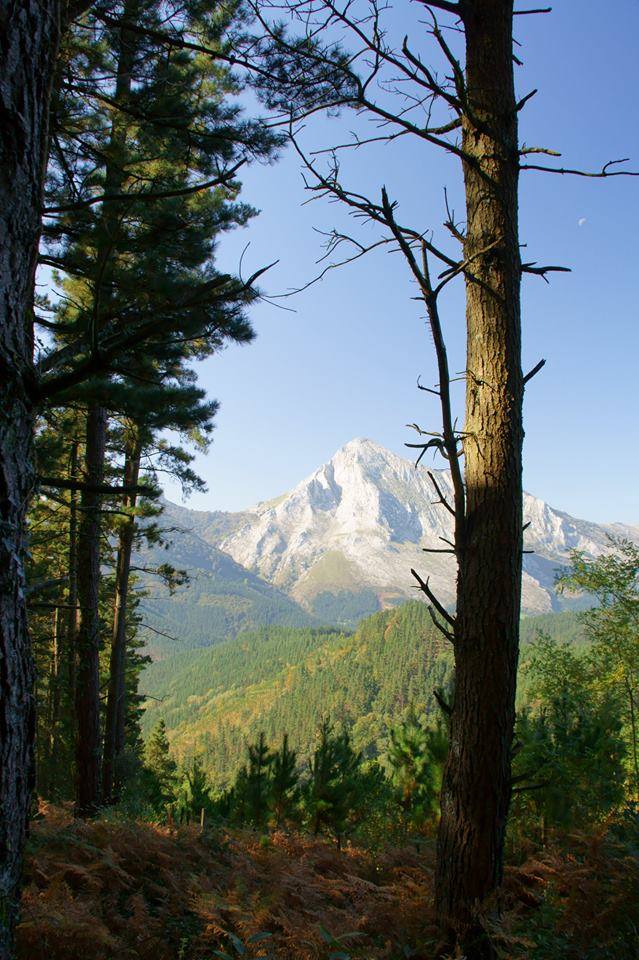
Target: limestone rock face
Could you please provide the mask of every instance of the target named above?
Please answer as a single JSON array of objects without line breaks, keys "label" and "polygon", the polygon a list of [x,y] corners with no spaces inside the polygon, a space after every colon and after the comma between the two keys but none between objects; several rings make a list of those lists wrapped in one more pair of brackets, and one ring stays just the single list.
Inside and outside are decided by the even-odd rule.
[{"label": "limestone rock face", "polygon": [[[382,604],[416,596],[409,568],[415,567],[431,584],[445,603],[453,603],[455,590],[455,562],[448,554],[425,554],[421,548],[444,546],[439,538],[452,539],[452,518],[437,500],[426,469],[396,455],[369,439],[355,439],[338,450],[334,457],[286,495],[209,525],[200,519],[201,535],[234,558],[237,562],[310,607],[319,593],[374,591]],[[525,494],[524,520],[531,523],[526,532],[526,547],[536,552],[524,556],[523,608],[528,613],[549,611],[559,605],[553,587],[556,571],[566,563],[571,549],[578,549],[593,557],[610,548],[609,533],[639,538],[639,528],[616,525],[608,527],[576,519],[554,509],[540,499]],[[450,475],[447,471],[433,471],[444,494],[452,500]]]}]

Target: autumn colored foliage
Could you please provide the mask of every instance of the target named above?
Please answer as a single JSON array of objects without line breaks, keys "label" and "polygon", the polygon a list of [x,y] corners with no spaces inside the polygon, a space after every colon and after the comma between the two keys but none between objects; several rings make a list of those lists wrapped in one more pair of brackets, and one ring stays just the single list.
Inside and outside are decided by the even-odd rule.
[{"label": "autumn colored foliage", "polygon": [[[161,827],[144,823],[103,819],[88,823],[75,822],[61,808],[47,808],[33,827],[19,934],[19,960],[213,960],[216,950],[234,957],[233,938],[245,945],[255,934],[271,934],[246,948],[246,958],[269,956],[284,960],[327,960],[332,956],[380,960],[430,960],[435,954],[435,932],[431,922],[432,851],[412,847],[372,852],[350,846],[341,851],[326,841],[278,831],[267,838],[250,831],[201,830],[199,826]],[[508,869],[503,895],[504,921],[496,935],[503,957],[536,960],[555,958],[630,958],[639,902],[639,861],[625,848],[604,835],[573,840],[570,856],[550,849]]]}]

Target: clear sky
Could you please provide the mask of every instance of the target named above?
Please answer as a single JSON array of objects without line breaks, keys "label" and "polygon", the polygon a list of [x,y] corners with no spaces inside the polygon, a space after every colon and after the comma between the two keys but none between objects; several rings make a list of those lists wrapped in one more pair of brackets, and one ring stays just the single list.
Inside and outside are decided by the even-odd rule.
[{"label": "clear sky", "polygon": [[[201,382],[221,403],[213,444],[195,465],[208,484],[208,493],[192,496],[188,505],[202,509],[236,510],[290,489],[354,436],[367,436],[404,455],[404,441],[414,439],[404,425],[415,420],[426,428],[439,429],[436,399],[415,389],[418,375],[427,383],[436,381],[433,347],[403,262],[398,255],[378,253],[333,273],[304,293],[282,302],[292,313],[264,301],[251,311],[259,339],[248,347],[232,347],[199,366]],[[523,293],[524,369],[545,357],[548,365],[528,386],[525,411],[525,486],[529,491],[573,515],[594,520],[639,523],[637,415],[639,378],[638,280],[639,178],[592,180],[528,172],[522,175],[521,232],[525,259],[570,266],[573,273],[555,276],[548,287],[540,278],[525,278]],[[540,88],[521,115],[521,140],[562,150],[564,165],[598,170],[607,160],[629,156],[639,171],[639,117],[637,107],[637,39],[639,35],[639,1],[618,0],[611,6],[590,0],[558,0],[551,15],[518,17],[517,30],[523,67],[517,69],[518,94]],[[243,273],[279,258],[263,283],[264,292],[277,295],[313,277],[322,242],[315,228],[326,230],[345,221],[337,206],[320,201],[307,205],[298,159],[287,152],[278,163],[245,171],[243,198],[262,211],[248,228],[222,239],[218,262],[234,270],[248,241]],[[403,219],[421,230],[442,224],[445,184],[461,210],[457,164],[427,145],[402,142],[359,152],[345,161],[348,182],[378,195],[383,183],[399,204]],[[464,369],[463,283],[446,299],[443,311],[453,370]],[[310,148],[342,141],[355,120],[345,115],[309,123],[306,136]],[[395,18],[414,31],[414,16],[406,0],[396,0]],[[179,490],[167,484],[168,497],[180,500]]]}]

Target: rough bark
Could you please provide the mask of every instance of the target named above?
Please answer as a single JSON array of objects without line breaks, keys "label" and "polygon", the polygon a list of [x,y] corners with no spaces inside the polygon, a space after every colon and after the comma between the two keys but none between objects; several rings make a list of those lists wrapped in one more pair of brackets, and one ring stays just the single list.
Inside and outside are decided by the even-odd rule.
[{"label": "rough bark", "polygon": [[[455,635],[455,691],[450,727],[451,746],[444,774],[436,883],[436,907],[442,927],[470,960],[493,955],[481,921],[502,878],[504,837],[510,794],[510,773],[519,636],[522,534],[522,394],[520,307],[520,262],[518,240],[518,142],[512,59],[512,0],[486,0],[464,4],[467,103],[463,125],[463,149],[471,158],[464,163],[467,215],[465,259],[475,258],[467,278],[467,365],[465,461],[466,513],[462,539],[457,545],[459,565]],[[499,240],[485,256],[479,254]]]},{"label": "rough bark", "polygon": [[45,712],[44,735],[44,743],[42,749],[42,763],[37,766],[36,788],[39,795],[50,798],[54,796],[55,790],[54,764],[59,742],[59,729],[61,698],[61,659],[62,649],[61,608],[56,605],[52,619],[52,643],[47,695],[47,707]]},{"label": "rough bark", "polygon": [[[77,554],[78,564],[77,579],[79,618],[76,640],[77,661],[76,672],[76,814],[81,817],[92,816],[100,805],[100,702],[99,675],[100,619],[99,615],[101,495],[88,489],[82,493],[78,535]],[[86,437],[85,472],[88,484],[100,485],[103,480],[107,420],[104,408],[94,406],[88,411]]]},{"label": "rough bark", "polygon": [[[126,704],[126,683],[127,605],[132,553],[136,523],[134,513],[137,497],[133,491],[124,499],[123,508],[131,514],[120,528],[117,558],[114,613],[103,757],[103,802],[108,803],[115,802],[119,791],[118,774],[118,763],[122,756],[125,742]],[[140,467],[141,445],[138,434],[136,430],[127,447],[125,458],[124,486],[134,490],[138,481]]]},{"label": "rough bark", "polygon": [[[66,642],[68,702],[71,707],[70,714],[73,715],[73,705],[75,701],[76,681],[76,639],[78,623],[78,599],[77,576],[78,569],[77,554],[78,498],[77,491],[71,491],[69,502],[69,538],[68,561],[68,588],[67,599],[68,609]],[[77,477],[78,465],[78,441],[74,438],[71,445],[69,475],[72,479]]]},{"label": "rough bark", "polygon": [[26,509],[34,480],[32,451],[33,413],[30,397],[33,392],[31,301],[39,230],[50,89],[59,34],[59,3],[55,0],[24,0],[21,4],[0,0],[0,378],[1,390],[0,415],[0,960],[10,958],[17,910],[22,857],[33,779],[34,704],[33,693],[33,672],[27,624],[23,559]]}]

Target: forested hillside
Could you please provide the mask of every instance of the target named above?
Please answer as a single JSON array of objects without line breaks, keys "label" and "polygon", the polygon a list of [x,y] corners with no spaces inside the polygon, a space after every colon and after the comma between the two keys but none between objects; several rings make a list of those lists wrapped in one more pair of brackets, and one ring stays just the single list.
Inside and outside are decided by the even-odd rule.
[{"label": "forested hillside", "polygon": [[[639,175],[627,162],[634,92],[623,69],[634,62],[639,7],[624,0],[610,17],[568,0],[558,13],[496,0],[0,0],[0,960],[558,960],[637,960],[639,881],[639,540],[630,453],[635,350],[634,227],[623,179],[616,179],[598,207],[585,198],[592,182]],[[523,491],[524,468],[544,497],[603,520],[588,522]],[[553,306],[539,295],[551,278],[564,290]],[[541,77],[555,77],[545,104],[536,99]],[[614,451],[614,465],[593,462],[592,449]],[[193,496],[203,509],[193,512],[170,501]],[[554,185],[546,192],[522,186],[527,177]],[[562,97],[572,89],[597,111]],[[590,15],[589,34],[573,40]]]},{"label": "forested hillside", "polygon": [[[432,718],[439,712],[432,690],[447,687],[452,677],[452,650],[434,627],[426,605],[416,600],[393,610],[383,611],[364,620],[353,634],[336,631],[274,627],[242,633],[235,639],[209,649],[179,653],[147,667],[141,679],[141,691],[148,696],[142,728],[148,734],[161,717],[165,720],[173,752],[184,762],[200,755],[215,787],[227,786],[245,759],[246,745],[264,731],[269,742],[276,742],[287,732],[293,747],[303,756],[310,755],[319,723],[325,716],[352,729],[354,746],[368,757],[383,754],[388,745],[389,730],[411,709]],[[576,615],[569,612],[523,619],[522,638],[524,646],[540,631],[579,646],[584,636]]]},{"label": "forested hillside", "polygon": [[230,556],[207,543],[188,528],[176,523],[170,507],[162,519],[162,526],[167,529],[166,542],[142,545],[135,561],[146,569],[158,569],[169,557],[172,566],[186,573],[187,581],[171,588],[159,578],[147,576],[140,583],[144,594],[140,603],[142,618],[140,633],[144,639],[146,652],[154,658],[163,657],[172,652],[210,645],[235,636],[238,632],[264,625],[309,626],[320,622],[284,593],[236,563]]}]

